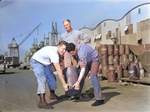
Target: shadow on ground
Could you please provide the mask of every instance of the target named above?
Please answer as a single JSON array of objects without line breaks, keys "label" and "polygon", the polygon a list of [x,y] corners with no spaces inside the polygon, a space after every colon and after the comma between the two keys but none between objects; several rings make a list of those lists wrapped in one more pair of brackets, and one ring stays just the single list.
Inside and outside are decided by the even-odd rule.
[{"label": "shadow on ground", "polygon": [[0,75],[7,75],[17,73],[15,72],[7,72],[3,73],[0,73]]},{"label": "shadow on ground", "polygon": [[[57,100],[53,102],[50,103],[53,105],[60,103],[64,101],[68,101],[79,102],[87,102],[93,100],[95,96],[94,95],[94,90],[95,89],[91,88],[90,89],[86,91],[86,93],[88,97],[86,98],[82,98],[80,95],[80,99],[70,100],[70,98],[65,95],[61,95],[60,98],[62,100]],[[104,97],[104,102],[106,103],[107,102],[113,97],[121,94],[117,92],[105,92],[107,93],[102,93],[103,99]],[[102,91],[106,89],[116,89],[112,87],[105,87],[101,88],[102,90]]]}]

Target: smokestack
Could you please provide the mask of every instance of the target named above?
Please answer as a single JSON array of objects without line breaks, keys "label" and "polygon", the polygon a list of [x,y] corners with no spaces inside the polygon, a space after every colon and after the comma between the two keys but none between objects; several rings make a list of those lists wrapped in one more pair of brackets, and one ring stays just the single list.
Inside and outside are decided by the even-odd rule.
[{"label": "smokestack", "polygon": [[57,34],[57,22],[55,22],[55,26],[56,32]]},{"label": "smokestack", "polygon": [[46,45],[46,41],[45,34],[44,32],[44,47]]},{"label": "smokestack", "polygon": [[38,39],[36,37],[36,44],[38,47]]},{"label": "smokestack", "polygon": [[53,23],[52,21],[52,32],[54,28]]},{"label": "smokestack", "polygon": [[33,41],[33,46],[35,46],[35,37]]}]

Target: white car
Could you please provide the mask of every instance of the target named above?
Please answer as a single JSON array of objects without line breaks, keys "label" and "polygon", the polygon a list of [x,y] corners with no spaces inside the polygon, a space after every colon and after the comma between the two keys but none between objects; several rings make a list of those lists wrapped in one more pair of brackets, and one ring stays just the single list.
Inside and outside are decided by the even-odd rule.
[{"label": "white car", "polygon": [[1,72],[5,73],[6,69],[6,67],[4,59],[4,55],[1,55],[0,53],[0,72]]}]

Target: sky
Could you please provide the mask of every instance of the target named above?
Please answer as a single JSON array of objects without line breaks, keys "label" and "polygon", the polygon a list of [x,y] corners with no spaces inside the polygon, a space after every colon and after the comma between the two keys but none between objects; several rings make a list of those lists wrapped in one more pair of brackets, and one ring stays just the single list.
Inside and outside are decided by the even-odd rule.
[{"label": "sky", "polygon": [[29,52],[32,46],[34,38],[38,38],[38,44],[42,41],[44,40],[44,33],[47,38],[48,36],[48,32],[51,32],[52,28],[52,22],[57,22],[58,38],[62,35],[65,31],[63,24],[63,20],[67,19],[71,19],[72,28],[76,30],[78,30],[84,27],[85,26],[89,28],[94,28],[102,21],[106,19],[112,19],[116,20],[120,19],[129,11],[133,8],[141,4],[150,2],[150,0],[0,0],[0,54],[4,54],[6,51],[9,54],[8,44],[10,44],[14,36],[17,43],[18,44],[37,26],[41,23],[41,24],[38,29],[33,32],[19,47],[20,61],[23,61],[27,52]]}]

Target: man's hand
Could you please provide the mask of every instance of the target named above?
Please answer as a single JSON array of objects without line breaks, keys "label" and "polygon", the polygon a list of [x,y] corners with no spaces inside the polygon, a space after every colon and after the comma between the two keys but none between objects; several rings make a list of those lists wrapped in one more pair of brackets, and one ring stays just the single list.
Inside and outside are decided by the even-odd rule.
[{"label": "man's hand", "polygon": [[85,66],[83,69],[82,67],[77,81],[72,87],[75,87],[75,90],[79,90],[80,88],[80,83],[85,73]]},{"label": "man's hand", "polygon": [[68,84],[65,82],[64,77],[64,76],[60,67],[59,63],[53,63],[55,67],[60,80],[61,80],[64,90],[67,91],[68,89]]},{"label": "man's hand", "polygon": [[62,85],[64,86],[63,87],[65,91],[68,91],[68,86],[70,86],[66,83]]},{"label": "man's hand", "polygon": [[71,87],[76,87],[73,89],[78,90],[80,89],[80,83],[78,81]]}]

